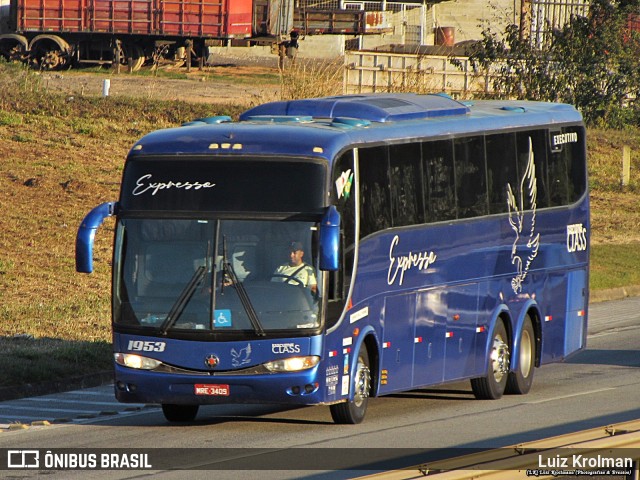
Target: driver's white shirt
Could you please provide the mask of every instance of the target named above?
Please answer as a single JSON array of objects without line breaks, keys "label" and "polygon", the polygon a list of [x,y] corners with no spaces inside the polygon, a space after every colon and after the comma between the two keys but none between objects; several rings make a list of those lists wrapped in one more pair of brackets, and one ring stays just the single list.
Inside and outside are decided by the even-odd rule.
[{"label": "driver's white shirt", "polygon": [[[302,285],[306,287],[317,285],[317,279],[313,267],[308,264],[293,266],[287,263],[278,267],[275,272],[275,274],[289,276],[299,280]],[[286,282],[294,285],[298,283],[294,281],[283,277],[277,277],[272,280]]]}]

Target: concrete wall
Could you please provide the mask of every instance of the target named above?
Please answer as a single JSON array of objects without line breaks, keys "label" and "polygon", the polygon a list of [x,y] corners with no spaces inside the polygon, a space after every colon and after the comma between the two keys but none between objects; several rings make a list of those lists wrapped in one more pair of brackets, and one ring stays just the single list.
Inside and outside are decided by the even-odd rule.
[{"label": "concrete wall", "polygon": [[453,0],[436,4],[431,7],[430,18],[432,28],[436,26],[445,27],[455,27],[455,43],[464,41],[480,39],[482,30],[489,26],[496,33],[503,32],[506,25],[519,22],[520,2],[516,0],[492,0],[488,2],[480,0]]}]

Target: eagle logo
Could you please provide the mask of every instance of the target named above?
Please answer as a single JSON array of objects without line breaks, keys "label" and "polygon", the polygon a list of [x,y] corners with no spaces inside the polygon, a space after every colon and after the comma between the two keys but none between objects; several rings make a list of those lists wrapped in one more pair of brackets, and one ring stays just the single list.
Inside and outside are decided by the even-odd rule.
[{"label": "eagle logo", "polygon": [[251,362],[250,355],[251,357],[251,345],[247,343],[247,346],[237,351],[233,348],[231,350],[231,357],[232,357],[231,361],[233,367],[239,367],[247,364]]},{"label": "eagle logo", "polygon": [[[512,263],[516,268],[516,274],[511,281],[512,290],[517,294],[522,291],[522,285],[527,276],[531,266],[538,254],[540,243],[540,234],[535,232],[535,227],[537,204],[537,185],[535,161],[531,138],[529,138],[529,151],[527,165],[521,181],[517,198],[511,185],[507,183],[507,198],[509,223],[516,236],[512,245],[511,258]],[[531,212],[530,217],[527,221],[525,214],[527,207]],[[525,194],[527,203],[525,205]]]}]

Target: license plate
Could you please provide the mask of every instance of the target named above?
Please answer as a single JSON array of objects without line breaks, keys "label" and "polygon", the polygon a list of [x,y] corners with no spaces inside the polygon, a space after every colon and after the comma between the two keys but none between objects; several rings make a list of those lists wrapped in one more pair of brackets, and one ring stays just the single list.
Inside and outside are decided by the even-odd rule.
[{"label": "license plate", "polygon": [[219,384],[194,384],[194,391],[195,395],[221,396],[230,396],[230,390],[229,385]]}]

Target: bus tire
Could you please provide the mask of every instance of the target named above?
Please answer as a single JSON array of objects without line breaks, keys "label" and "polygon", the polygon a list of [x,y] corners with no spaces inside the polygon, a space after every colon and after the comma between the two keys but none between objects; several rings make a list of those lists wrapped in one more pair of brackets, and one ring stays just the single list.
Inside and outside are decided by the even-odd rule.
[{"label": "bus tire", "polygon": [[510,394],[524,394],[528,393],[532,385],[535,368],[535,359],[536,353],[535,338],[535,334],[530,316],[527,314],[524,321],[520,338],[518,360],[518,368],[509,374],[507,383],[505,393]]},{"label": "bus tire", "polygon": [[162,404],[163,413],[166,419],[171,422],[190,422],[194,420],[197,414],[200,405],[188,405],[166,404]]},{"label": "bus tire", "polygon": [[368,404],[368,400],[371,388],[370,366],[368,353],[366,347],[363,345],[358,354],[358,359],[356,369],[354,373],[352,387],[354,390],[353,400],[332,405],[330,407],[331,416],[335,423],[340,424],[360,424],[364,418]]},{"label": "bus tire", "polygon": [[497,399],[501,398],[505,390],[508,378],[510,355],[507,333],[504,324],[502,320],[498,320],[493,331],[487,371],[486,376],[479,378],[471,379],[471,384],[474,395],[478,399]]}]

